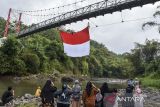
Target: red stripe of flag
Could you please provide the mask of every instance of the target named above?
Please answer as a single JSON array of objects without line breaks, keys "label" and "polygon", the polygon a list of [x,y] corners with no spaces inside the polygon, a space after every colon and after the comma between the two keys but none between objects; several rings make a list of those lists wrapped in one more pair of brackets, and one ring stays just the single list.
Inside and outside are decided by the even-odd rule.
[{"label": "red stripe of flag", "polygon": [[64,43],[72,45],[81,44],[86,42],[90,40],[89,32],[89,28],[87,26],[86,28],[78,32],[74,33],[69,33],[61,31],[60,34],[62,39]]}]

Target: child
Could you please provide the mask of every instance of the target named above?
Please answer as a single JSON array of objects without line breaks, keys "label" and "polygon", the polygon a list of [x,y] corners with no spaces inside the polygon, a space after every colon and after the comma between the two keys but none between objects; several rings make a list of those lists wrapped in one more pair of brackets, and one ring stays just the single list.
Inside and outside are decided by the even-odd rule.
[{"label": "child", "polygon": [[35,93],[35,97],[40,97],[41,92],[41,88],[39,87],[38,87]]}]

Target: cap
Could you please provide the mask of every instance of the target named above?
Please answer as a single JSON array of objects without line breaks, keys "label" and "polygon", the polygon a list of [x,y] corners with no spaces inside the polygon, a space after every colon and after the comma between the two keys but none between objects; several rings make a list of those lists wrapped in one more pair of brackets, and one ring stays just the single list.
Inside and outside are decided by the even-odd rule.
[{"label": "cap", "polygon": [[79,84],[79,80],[75,80],[75,84]]}]

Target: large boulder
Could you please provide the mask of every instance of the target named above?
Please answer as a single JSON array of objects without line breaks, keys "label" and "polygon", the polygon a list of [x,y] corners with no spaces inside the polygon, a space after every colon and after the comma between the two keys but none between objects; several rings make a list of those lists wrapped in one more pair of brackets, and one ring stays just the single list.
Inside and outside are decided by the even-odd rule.
[{"label": "large boulder", "polygon": [[25,94],[24,97],[26,99],[32,99],[34,96],[30,94]]}]

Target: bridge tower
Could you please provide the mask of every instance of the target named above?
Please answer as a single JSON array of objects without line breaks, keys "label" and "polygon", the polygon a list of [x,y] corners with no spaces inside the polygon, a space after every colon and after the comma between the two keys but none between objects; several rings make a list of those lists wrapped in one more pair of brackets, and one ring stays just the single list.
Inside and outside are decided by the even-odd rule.
[{"label": "bridge tower", "polygon": [[20,13],[19,16],[18,23],[17,21],[16,28],[16,33],[18,34],[20,31],[21,21],[22,13]]},{"label": "bridge tower", "polygon": [[[3,36],[6,37],[8,36],[8,32],[11,18],[12,9],[10,7],[9,11],[8,16],[6,23],[4,34]],[[16,33],[18,34],[20,31],[21,21],[22,13],[19,13],[18,23],[17,21],[16,24]]]},{"label": "bridge tower", "polygon": [[8,33],[9,26],[11,13],[12,9],[10,7],[7,20],[4,33],[4,37],[7,37]]}]

